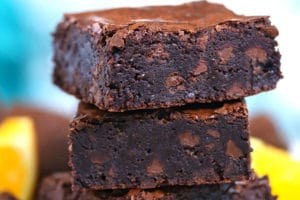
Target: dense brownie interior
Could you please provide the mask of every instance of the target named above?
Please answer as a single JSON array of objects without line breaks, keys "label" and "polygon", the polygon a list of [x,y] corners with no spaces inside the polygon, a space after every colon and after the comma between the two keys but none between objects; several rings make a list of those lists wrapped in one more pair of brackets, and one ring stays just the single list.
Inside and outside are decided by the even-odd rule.
[{"label": "dense brownie interior", "polygon": [[144,188],[152,188],[170,185],[193,185],[225,182],[248,179],[250,175],[249,158],[250,149],[248,137],[248,115],[245,103],[241,100],[236,102],[220,103],[204,105],[192,105],[180,108],[124,112],[125,113],[111,113],[99,110],[91,105],[81,103],[78,115],[71,124],[70,142],[71,164],[76,186],[97,189]]}]

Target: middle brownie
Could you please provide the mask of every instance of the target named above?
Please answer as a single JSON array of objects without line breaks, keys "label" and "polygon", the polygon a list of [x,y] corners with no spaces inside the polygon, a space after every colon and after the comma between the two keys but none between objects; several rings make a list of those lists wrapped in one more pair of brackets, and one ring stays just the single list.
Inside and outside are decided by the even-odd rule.
[{"label": "middle brownie", "polygon": [[235,102],[192,105],[179,108],[135,111],[120,113],[111,113],[99,110],[92,105],[80,103],[77,116],[71,124],[70,141],[70,162],[73,172],[75,186],[94,189],[151,188],[176,185],[194,185],[244,180],[249,179],[251,174],[249,153],[250,153],[248,126],[248,112],[244,100]]}]

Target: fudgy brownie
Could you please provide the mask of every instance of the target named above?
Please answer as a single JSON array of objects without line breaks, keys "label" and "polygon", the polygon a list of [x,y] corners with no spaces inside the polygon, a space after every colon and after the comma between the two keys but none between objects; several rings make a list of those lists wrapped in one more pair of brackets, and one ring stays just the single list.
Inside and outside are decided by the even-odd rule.
[{"label": "fudgy brownie", "polygon": [[271,195],[271,189],[267,177],[256,178],[250,181],[239,181],[231,183],[217,184],[206,185],[187,187],[189,186],[182,186],[168,187],[144,190],[135,189],[95,191],[91,190],[71,190],[72,177],[70,173],[66,172],[62,173],[57,173],[45,178],[40,186],[37,200],[115,200],[191,200],[267,200],[274,200],[277,198]]},{"label": "fudgy brownie", "polygon": [[169,6],[134,8],[126,8],[65,15],[64,19],[57,27],[54,37],[54,59],[55,65],[54,82],[64,90],[85,102],[94,104],[100,109],[112,111],[159,108],[183,105],[196,102],[204,103],[236,99],[251,95],[274,88],[281,77],[280,66],[280,55],[276,49],[277,43],[274,39],[278,34],[277,29],[271,25],[269,18],[264,16],[252,17],[237,15],[223,6],[202,1],[189,3],[177,6]]},{"label": "fudgy brownie", "polygon": [[151,188],[174,185],[194,185],[246,180],[251,175],[249,154],[251,150],[249,146],[248,121],[247,107],[243,101],[236,101],[226,103],[196,104],[170,109],[143,110],[115,113],[98,110],[94,105],[80,103],[78,115],[71,123],[70,142],[70,162],[75,180],[75,187],[96,189]]}]

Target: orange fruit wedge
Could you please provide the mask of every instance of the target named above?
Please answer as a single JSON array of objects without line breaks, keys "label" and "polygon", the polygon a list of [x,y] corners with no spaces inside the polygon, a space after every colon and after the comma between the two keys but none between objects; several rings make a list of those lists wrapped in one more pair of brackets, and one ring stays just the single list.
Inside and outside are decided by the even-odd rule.
[{"label": "orange fruit wedge", "polygon": [[14,195],[18,199],[23,200],[27,200],[31,199],[36,181],[37,177],[37,156],[35,136],[34,132],[33,123],[31,119],[27,117],[12,117],[4,120],[0,126],[0,192],[8,192]]},{"label": "orange fruit wedge", "polygon": [[251,153],[252,163],[252,167],[259,176],[267,174],[270,180],[270,184],[272,188],[272,194],[277,195],[279,200],[293,200],[300,199],[300,162],[295,160],[290,156],[288,152],[277,148],[267,144],[260,140],[255,138],[251,138],[250,143],[254,151]]}]

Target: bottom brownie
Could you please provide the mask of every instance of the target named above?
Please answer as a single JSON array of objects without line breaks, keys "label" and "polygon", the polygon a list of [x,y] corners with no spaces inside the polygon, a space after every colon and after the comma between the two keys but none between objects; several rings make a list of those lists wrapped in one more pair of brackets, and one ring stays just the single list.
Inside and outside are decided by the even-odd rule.
[{"label": "bottom brownie", "polygon": [[217,199],[224,200],[241,200],[239,199],[248,200],[273,200],[278,198],[272,196],[271,191],[267,177],[257,178],[251,181],[240,181],[232,183],[216,184],[196,186],[190,186],[192,187],[185,186],[165,187],[154,189],[141,190],[137,189],[119,190],[107,190],[101,191],[85,190],[79,190],[71,191],[72,177],[70,173],[66,172],[64,173],[56,173],[51,176],[44,178],[40,187],[37,200],[87,200],[85,199],[94,200],[171,200],[175,199],[178,200],[213,200]]}]

